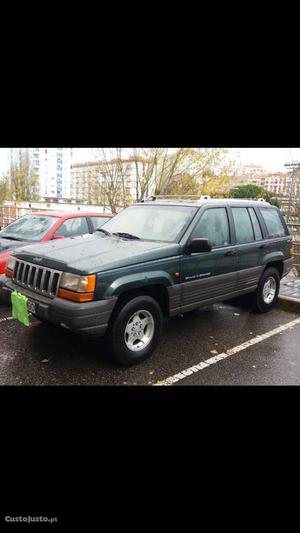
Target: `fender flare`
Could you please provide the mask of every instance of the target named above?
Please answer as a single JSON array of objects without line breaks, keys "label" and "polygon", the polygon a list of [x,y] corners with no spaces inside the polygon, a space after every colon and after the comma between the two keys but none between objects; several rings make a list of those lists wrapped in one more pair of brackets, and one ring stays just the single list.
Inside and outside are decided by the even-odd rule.
[{"label": "fender flare", "polygon": [[275,252],[271,252],[267,254],[266,255],[263,259],[262,262],[262,266],[263,264],[266,268],[267,267],[269,263],[275,262],[278,261],[282,261],[282,263],[285,259],[283,252],[277,251]]},{"label": "fender flare", "polygon": [[131,274],[125,276],[121,276],[115,279],[105,291],[104,297],[118,296],[124,292],[131,290],[138,289],[145,287],[149,287],[152,285],[162,285],[166,287],[166,288],[174,284],[174,283],[171,277],[167,272],[163,271],[153,271],[155,272],[150,272]]}]

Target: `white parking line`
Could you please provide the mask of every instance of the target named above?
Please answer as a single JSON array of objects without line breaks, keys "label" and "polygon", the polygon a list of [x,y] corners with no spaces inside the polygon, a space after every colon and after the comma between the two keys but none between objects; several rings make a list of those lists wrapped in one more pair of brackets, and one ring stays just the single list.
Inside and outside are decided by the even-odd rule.
[{"label": "white parking line", "polygon": [[295,325],[300,324],[300,317],[288,323],[283,325],[282,325],[261,335],[259,335],[247,341],[240,345],[228,350],[227,351],[210,358],[178,373],[161,381],[154,383],[154,386],[171,385],[185,378],[190,375],[199,371],[215,363],[248,348],[249,347],[261,342],[266,339],[270,337],[280,333],[286,330],[294,327]]},{"label": "white parking line", "polygon": [[8,316],[10,317],[0,318],[0,323],[11,320],[14,318],[12,316]]}]

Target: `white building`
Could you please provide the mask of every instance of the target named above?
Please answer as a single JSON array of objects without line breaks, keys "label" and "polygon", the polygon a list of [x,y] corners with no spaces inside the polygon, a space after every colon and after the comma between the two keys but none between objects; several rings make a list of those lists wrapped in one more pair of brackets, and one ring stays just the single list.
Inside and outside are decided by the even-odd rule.
[{"label": "white building", "polygon": [[[90,201],[93,197],[94,184],[102,184],[104,192],[107,183],[109,183],[111,174],[118,174],[118,169],[122,168],[122,175],[124,182],[125,192],[135,201],[139,197],[140,191],[140,187],[139,180],[144,180],[150,161],[140,157],[130,157],[127,159],[115,159],[108,161],[96,161],[72,164],[71,175],[71,198],[81,201]],[[149,189],[146,193],[146,197],[154,192],[149,184]]]},{"label": "white building", "polygon": [[57,199],[61,198],[70,199],[71,175],[71,170],[73,151],[71,148],[10,148],[10,166],[14,164],[18,164],[23,157],[28,157],[30,162],[31,167],[38,178],[39,188],[39,193],[41,198],[53,198]]},{"label": "white building", "polygon": [[267,171],[267,169],[261,165],[249,164],[247,165],[241,165],[238,172],[238,175],[258,175],[265,174]]},{"label": "white building", "polygon": [[266,168],[260,165],[249,164],[247,165],[241,165],[238,170],[235,177],[235,181],[237,185],[241,185],[250,184],[259,186],[263,186],[264,180],[263,176],[267,173]]},{"label": "white building", "polygon": [[235,185],[243,185],[250,184],[263,187],[275,196],[283,197],[287,197],[290,195],[300,197],[300,173],[295,173],[294,177],[292,177],[292,172],[267,172],[265,168],[261,166],[252,164],[254,165],[244,165],[240,167],[239,171],[235,177]]}]

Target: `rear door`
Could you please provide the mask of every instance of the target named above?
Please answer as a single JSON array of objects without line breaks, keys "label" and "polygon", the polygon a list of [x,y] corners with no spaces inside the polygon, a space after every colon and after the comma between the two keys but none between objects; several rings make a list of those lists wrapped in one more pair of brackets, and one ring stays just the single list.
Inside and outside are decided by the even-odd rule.
[{"label": "rear door", "polygon": [[206,238],[210,240],[213,246],[211,252],[197,253],[189,255],[185,254],[182,259],[181,278],[182,310],[187,311],[190,309],[197,308],[201,304],[205,304],[207,300],[221,301],[223,296],[227,296],[236,290],[236,254],[235,247],[233,243],[230,229],[228,212],[226,207],[208,207],[203,210],[199,220],[191,234],[189,241],[194,238]]},{"label": "rear door", "polygon": [[230,211],[233,227],[234,238],[236,243],[235,249],[237,254],[236,256],[237,260],[236,264],[237,272],[237,282],[236,291],[245,291],[250,290],[256,287],[259,279],[263,270],[261,258],[262,254],[262,247],[264,246],[262,229],[253,207],[238,207],[231,207]]}]

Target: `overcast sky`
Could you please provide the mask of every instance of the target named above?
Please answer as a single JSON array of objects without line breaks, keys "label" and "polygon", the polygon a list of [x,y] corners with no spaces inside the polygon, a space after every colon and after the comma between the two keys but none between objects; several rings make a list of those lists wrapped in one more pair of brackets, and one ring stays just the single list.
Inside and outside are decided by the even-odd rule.
[{"label": "overcast sky", "polygon": [[233,153],[237,153],[240,157],[241,164],[250,164],[248,163],[258,164],[264,166],[271,171],[275,171],[284,170],[284,164],[289,163],[293,160],[300,160],[300,148],[241,148],[237,149],[231,149]]},{"label": "overcast sky", "polygon": [[[235,156],[239,157],[241,164],[256,164],[264,166],[271,171],[282,171],[284,163],[290,162],[293,160],[300,160],[300,148],[237,148],[239,149],[231,148],[229,149],[233,157]],[[93,153],[91,148],[74,148],[74,162],[83,162],[93,159]],[[9,149],[5,148],[0,148],[0,177],[8,168],[8,157]]]}]

